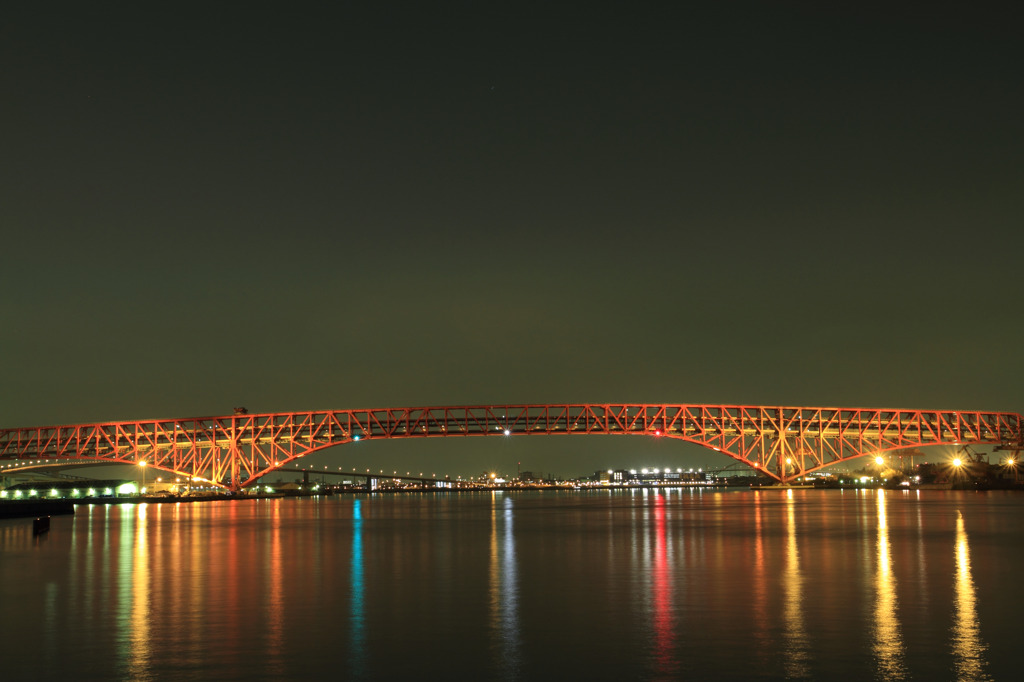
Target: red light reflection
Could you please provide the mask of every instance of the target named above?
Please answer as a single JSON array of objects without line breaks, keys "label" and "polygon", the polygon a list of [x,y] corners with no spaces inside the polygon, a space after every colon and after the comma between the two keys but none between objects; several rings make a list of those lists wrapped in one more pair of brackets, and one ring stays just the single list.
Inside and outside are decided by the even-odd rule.
[{"label": "red light reflection", "polygon": [[675,633],[675,619],[673,609],[674,591],[668,558],[665,498],[663,494],[659,493],[654,496],[654,558],[652,572],[653,620],[655,639],[655,657],[660,675],[671,675],[678,669],[678,662],[673,656]]}]

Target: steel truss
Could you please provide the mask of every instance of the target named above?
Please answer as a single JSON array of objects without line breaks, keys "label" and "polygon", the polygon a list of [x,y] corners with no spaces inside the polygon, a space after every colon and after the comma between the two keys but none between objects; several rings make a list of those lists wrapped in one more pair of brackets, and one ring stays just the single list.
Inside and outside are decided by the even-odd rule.
[{"label": "steel truss", "polygon": [[1018,413],[718,405],[616,404],[561,404],[557,405],[496,405],[334,410],[0,429],[0,460],[93,461],[134,464],[145,460],[149,466],[237,490],[298,458],[323,449],[360,440],[407,438],[586,434],[637,435],[673,438],[699,444],[731,457],[783,483],[838,462],[889,451],[934,445],[995,445],[1022,450],[1022,416]]}]

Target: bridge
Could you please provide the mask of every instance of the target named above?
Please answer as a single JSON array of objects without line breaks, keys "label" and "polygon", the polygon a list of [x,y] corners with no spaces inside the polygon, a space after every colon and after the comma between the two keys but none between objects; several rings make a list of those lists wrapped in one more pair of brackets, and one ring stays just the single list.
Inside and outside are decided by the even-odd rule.
[{"label": "bridge", "polygon": [[146,463],[149,467],[207,481],[236,491],[302,457],[327,448],[380,439],[537,436],[542,435],[628,435],[675,439],[700,445],[737,460],[783,484],[830,465],[868,455],[935,445],[991,445],[1012,450],[1024,449],[1020,413],[1000,412],[685,404],[536,404],[414,407],[290,412],[0,429],[0,461]]},{"label": "bridge", "polygon": [[[435,475],[430,477],[412,475],[411,472],[403,475],[395,471],[388,475],[383,469],[374,474],[369,468],[365,472],[345,471],[340,468],[335,472],[325,466],[324,469],[314,469],[296,468],[288,470],[288,473],[302,473],[304,482],[308,482],[310,475],[323,477],[328,476],[362,478],[366,479],[366,489],[373,489],[377,482],[390,481],[413,482],[434,488],[449,488],[456,482],[446,476],[439,479]],[[300,466],[296,462],[296,467]]]}]

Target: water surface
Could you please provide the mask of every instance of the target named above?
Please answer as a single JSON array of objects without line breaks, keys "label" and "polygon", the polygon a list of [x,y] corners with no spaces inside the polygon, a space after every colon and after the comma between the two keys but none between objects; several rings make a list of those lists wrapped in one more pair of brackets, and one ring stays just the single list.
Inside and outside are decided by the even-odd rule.
[{"label": "water surface", "polygon": [[5,646],[4,679],[267,679],[334,676],[381,679],[443,674],[456,679],[592,678],[597,679],[1014,679],[1020,668],[1018,575],[1024,559],[1024,495],[945,491],[677,490],[369,495],[186,504],[79,506],[74,517],[54,517],[50,535],[33,540],[30,520],[0,521],[0,641]]}]

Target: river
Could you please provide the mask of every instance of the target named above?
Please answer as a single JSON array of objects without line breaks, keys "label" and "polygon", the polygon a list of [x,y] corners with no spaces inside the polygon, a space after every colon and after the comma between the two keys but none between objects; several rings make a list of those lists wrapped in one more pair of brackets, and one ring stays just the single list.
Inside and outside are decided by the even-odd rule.
[{"label": "river", "polygon": [[451,679],[712,679],[955,680],[1015,679],[1021,667],[1019,577],[1024,563],[1024,495],[1014,492],[640,489],[628,490],[353,495],[179,504],[79,505],[73,517],[54,517],[49,534],[33,539],[30,519],[0,521],[0,637],[4,679],[156,680],[447,677]]}]

